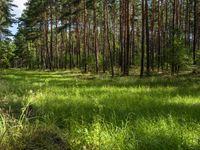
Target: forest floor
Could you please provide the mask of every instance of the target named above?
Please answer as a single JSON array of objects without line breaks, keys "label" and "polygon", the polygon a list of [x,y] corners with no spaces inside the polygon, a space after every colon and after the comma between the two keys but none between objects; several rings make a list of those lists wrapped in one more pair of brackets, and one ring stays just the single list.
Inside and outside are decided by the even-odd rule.
[{"label": "forest floor", "polygon": [[176,77],[164,76],[158,76],[145,78],[141,79],[137,76],[123,77],[116,77],[113,79],[106,75],[102,75],[82,74],[76,70],[72,72],[68,71],[48,72],[11,70],[6,70],[0,71],[0,150],[45,150],[63,150],[67,149],[88,150],[94,150],[98,149],[105,150],[162,150],[200,149],[200,77],[189,75],[184,75]]}]

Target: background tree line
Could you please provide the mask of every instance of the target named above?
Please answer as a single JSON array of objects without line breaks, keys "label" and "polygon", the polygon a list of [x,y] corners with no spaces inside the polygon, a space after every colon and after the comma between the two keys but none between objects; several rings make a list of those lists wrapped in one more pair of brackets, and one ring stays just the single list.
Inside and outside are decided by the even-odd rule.
[{"label": "background tree line", "polygon": [[200,63],[200,2],[196,0],[104,0],[29,0],[26,4],[27,7],[19,21],[19,29],[14,41],[16,47],[10,60],[13,67],[20,67],[48,69],[52,70],[59,69],[67,69],[80,68],[83,72],[91,71],[100,72],[105,72],[109,71],[113,76],[117,73],[121,73],[128,76],[130,72],[136,73],[139,69],[141,76],[155,72],[163,72],[167,71],[173,74],[177,73],[181,70],[185,70],[189,67],[198,66]]},{"label": "background tree line", "polygon": [[15,48],[15,44],[8,38],[13,35],[12,34],[10,30],[8,28],[15,22],[14,17],[14,15],[12,13],[12,8],[17,6],[12,4],[13,2],[13,0],[1,0],[0,3],[0,67],[8,68],[12,64],[10,64],[12,59],[14,55]]}]

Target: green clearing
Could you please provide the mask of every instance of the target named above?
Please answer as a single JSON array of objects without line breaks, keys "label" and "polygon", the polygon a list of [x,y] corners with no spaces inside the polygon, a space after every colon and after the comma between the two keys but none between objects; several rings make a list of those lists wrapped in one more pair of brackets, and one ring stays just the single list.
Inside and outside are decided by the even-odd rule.
[{"label": "green clearing", "polygon": [[117,77],[113,79],[105,75],[82,74],[78,71],[52,72],[26,71],[14,70],[3,70],[0,74],[0,141],[1,149],[6,150],[12,149],[41,150],[45,149],[60,150],[68,149],[107,150],[157,150],[200,149],[200,77],[189,75],[184,75],[177,77],[163,76],[161,77],[157,76],[141,79],[137,76],[125,77]]}]

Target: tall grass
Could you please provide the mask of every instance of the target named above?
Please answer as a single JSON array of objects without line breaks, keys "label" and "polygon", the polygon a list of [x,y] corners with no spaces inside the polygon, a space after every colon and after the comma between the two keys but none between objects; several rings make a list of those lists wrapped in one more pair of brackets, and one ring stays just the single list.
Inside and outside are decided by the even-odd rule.
[{"label": "tall grass", "polygon": [[1,112],[0,127],[0,143],[4,149],[35,149],[77,149],[128,150],[142,150],[146,149],[151,150],[196,149],[200,149],[200,81],[199,77],[192,76],[188,75],[176,77],[164,76],[166,77],[152,77],[140,79],[136,76],[128,77],[117,77],[112,79],[107,75],[102,75],[82,74],[76,71],[54,72],[24,71],[14,70],[4,70],[0,76],[0,97],[1,103],[0,108]]}]

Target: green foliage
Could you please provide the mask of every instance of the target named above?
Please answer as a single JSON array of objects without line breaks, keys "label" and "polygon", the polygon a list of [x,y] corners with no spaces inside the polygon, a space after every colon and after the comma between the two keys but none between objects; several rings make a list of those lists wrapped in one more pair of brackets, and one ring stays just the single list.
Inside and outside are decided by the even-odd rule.
[{"label": "green foliage", "polygon": [[15,48],[15,44],[14,44],[10,41],[1,41],[0,44],[0,67],[3,68],[9,68],[11,65],[11,59],[12,59],[14,55],[13,51],[14,53]]},{"label": "green foliage", "polygon": [[13,22],[15,22],[14,18],[13,20],[14,14],[13,16],[12,11],[13,7],[17,7],[16,6],[12,4],[13,0],[1,0],[0,3],[0,41],[7,38],[5,37],[8,36],[12,35],[10,31],[9,32],[8,27],[12,25]]},{"label": "green foliage", "polygon": [[184,68],[192,64],[192,58],[189,53],[189,50],[185,48],[183,34],[179,31],[175,31],[176,34],[175,38],[171,38],[168,44],[170,44],[170,47],[166,49],[166,53],[167,57],[165,61],[169,63],[169,64],[173,64],[177,66],[179,69]]},{"label": "green foliage", "polygon": [[181,67],[183,68],[187,66],[187,65],[191,65],[192,64],[192,60],[190,56],[187,52],[186,48],[184,46],[184,42],[183,38],[176,38],[175,41],[175,45],[174,43],[176,53],[175,51],[175,54],[176,58],[175,56],[175,64],[177,64]]},{"label": "green foliage", "polygon": [[196,53],[196,61],[198,66],[200,66],[200,50],[197,50]]},{"label": "green foliage", "polygon": [[113,79],[107,76],[101,76],[68,71],[62,72],[41,72],[31,71],[5,70],[0,72],[0,97],[1,101],[0,110],[1,114],[0,125],[0,136],[1,148],[8,149],[62,149],[66,148],[77,149],[130,150],[145,150],[143,149],[154,150],[189,149],[194,150],[199,149],[200,125],[199,109],[200,87],[200,82],[199,77],[192,76],[168,77],[155,77],[140,79],[136,76],[134,77],[117,77]]}]

